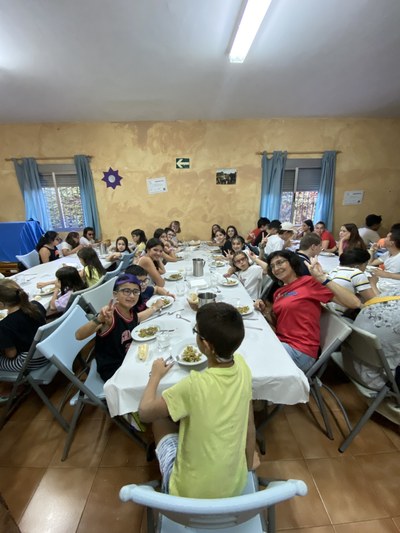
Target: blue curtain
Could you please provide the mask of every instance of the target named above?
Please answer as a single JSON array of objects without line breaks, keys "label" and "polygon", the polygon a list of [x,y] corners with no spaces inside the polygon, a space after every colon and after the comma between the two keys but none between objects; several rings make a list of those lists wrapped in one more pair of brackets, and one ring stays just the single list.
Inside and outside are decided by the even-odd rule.
[{"label": "blue curtain", "polygon": [[287,157],[287,152],[278,151],[274,151],[272,156],[269,160],[266,152],[263,153],[262,160],[262,183],[260,209],[260,217],[267,217],[271,220],[275,219],[279,219],[282,187],[282,183]]},{"label": "blue curtain", "polygon": [[333,224],[334,194],[335,167],[336,165],[336,151],[325,151],[322,160],[321,179],[314,220],[316,221],[321,221],[325,222],[326,226],[329,230],[332,230]]},{"label": "blue curtain", "polygon": [[77,172],[78,180],[81,192],[81,198],[85,222],[85,226],[94,227],[96,238],[100,238],[101,232],[100,224],[95,193],[92,173],[89,164],[89,158],[84,155],[74,155],[74,160]]},{"label": "blue curtain", "polygon": [[22,193],[25,205],[26,217],[27,220],[37,220],[40,224],[44,231],[51,229],[51,224],[41,186],[37,163],[34,158],[24,158],[19,160],[13,160],[18,182]]}]

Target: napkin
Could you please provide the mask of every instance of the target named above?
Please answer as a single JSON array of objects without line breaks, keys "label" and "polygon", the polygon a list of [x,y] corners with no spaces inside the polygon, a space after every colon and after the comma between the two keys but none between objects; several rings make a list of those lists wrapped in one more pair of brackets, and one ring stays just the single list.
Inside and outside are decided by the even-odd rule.
[{"label": "napkin", "polygon": [[190,280],[189,285],[190,283],[190,287],[194,289],[197,288],[201,289],[202,288],[206,288],[208,285],[205,279],[197,279],[195,280]]}]

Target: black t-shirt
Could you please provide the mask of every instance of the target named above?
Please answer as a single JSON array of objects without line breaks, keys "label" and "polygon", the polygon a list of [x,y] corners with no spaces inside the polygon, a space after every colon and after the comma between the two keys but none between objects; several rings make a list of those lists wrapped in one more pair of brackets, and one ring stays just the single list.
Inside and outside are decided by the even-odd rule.
[{"label": "black t-shirt", "polygon": [[226,255],[227,250],[232,251],[232,245],[230,240],[226,240],[226,241],[223,246],[220,247],[220,249],[223,255]]},{"label": "black t-shirt", "polygon": [[27,352],[29,350],[38,328],[45,324],[46,311],[42,305],[35,301],[31,303],[37,307],[40,312],[40,316],[37,320],[32,318],[20,309],[7,315],[0,323],[0,350],[16,347],[17,353]]},{"label": "black t-shirt", "polygon": [[[59,252],[57,248],[52,249],[45,245],[42,247],[45,248],[50,252],[49,261],[53,261],[59,258]],[[40,256],[39,255],[40,262],[42,265],[42,260]]]},{"label": "black t-shirt", "polygon": [[97,333],[95,343],[95,354],[98,372],[103,380],[107,381],[117,370],[121,366],[132,341],[131,332],[138,324],[137,314],[131,308],[131,318],[127,319],[120,314],[117,308],[115,307],[113,323],[109,329],[103,333]]},{"label": "black t-shirt", "polygon": [[305,263],[311,264],[310,258],[299,250],[296,253],[300,259],[302,263],[302,270],[301,275],[311,275]]}]

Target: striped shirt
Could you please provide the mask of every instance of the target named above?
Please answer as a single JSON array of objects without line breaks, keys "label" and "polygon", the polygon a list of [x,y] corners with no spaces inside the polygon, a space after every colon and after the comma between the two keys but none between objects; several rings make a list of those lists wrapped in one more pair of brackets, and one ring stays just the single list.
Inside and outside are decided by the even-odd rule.
[{"label": "striped shirt", "polygon": [[[329,277],[338,284],[356,294],[371,288],[369,281],[365,273],[357,268],[345,266],[338,266],[329,273]],[[333,307],[338,313],[342,314],[346,311],[346,307],[340,305],[334,302]]]}]

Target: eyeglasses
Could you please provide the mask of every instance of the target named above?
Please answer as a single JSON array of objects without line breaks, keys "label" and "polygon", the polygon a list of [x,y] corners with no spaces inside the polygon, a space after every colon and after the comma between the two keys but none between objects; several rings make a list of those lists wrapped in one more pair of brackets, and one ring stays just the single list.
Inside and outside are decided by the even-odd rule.
[{"label": "eyeglasses", "polygon": [[147,285],[150,281],[150,280],[151,279],[147,278],[144,280],[140,281],[140,285],[143,286]]},{"label": "eyeglasses", "polygon": [[278,260],[273,263],[270,264],[271,271],[272,270],[273,270],[277,267],[279,267],[283,265],[285,263],[289,261],[286,259],[280,259],[282,260]]},{"label": "eyeglasses", "polygon": [[137,296],[139,295],[141,291],[138,289],[133,289],[126,288],[116,291],[122,293],[126,296],[128,296],[132,295]]},{"label": "eyeglasses", "polygon": [[88,231],[87,236],[94,236],[94,233],[89,232]]},{"label": "eyeglasses", "polygon": [[205,339],[196,328],[195,325],[192,329],[193,334],[194,334],[199,336],[201,340],[205,340]]}]

